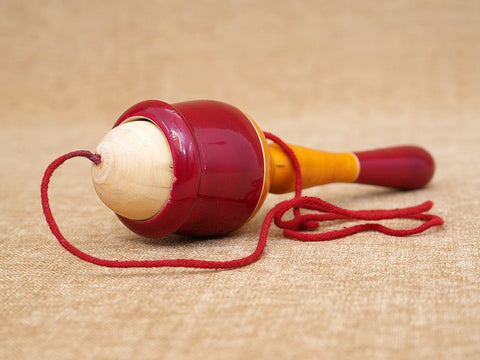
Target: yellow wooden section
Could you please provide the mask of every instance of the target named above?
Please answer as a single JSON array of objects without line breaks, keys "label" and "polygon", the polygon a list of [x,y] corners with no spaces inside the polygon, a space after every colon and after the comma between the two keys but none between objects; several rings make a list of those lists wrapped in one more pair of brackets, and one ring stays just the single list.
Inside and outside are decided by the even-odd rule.
[{"label": "yellow wooden section", "polygon": [[[353,153],[333,153],[310,149],[304,147],[293,145],[289,145],[296,155],[300,164],[302,174],[303,188],[335,182],[352,182],[356,180],[359,170],[358,158]],[[277,144],[269,144],[272,164],[270,192],[279,194],[294,191],[295,187],[295,170],[289,158]]]},{"label": "yellow wooden section", "polygon": [[256,122],[246,113],[242,111],[254,127],[257,133],[258,138],[261,144],[264,160],[264,176],[262,190],[258,203],[252,214],[247,221],[247,222],[257,213],[259,209],[262,205],[265,200],[270,188],[271,174],[271,160],[270,153],[267,141],[262,131]]}]

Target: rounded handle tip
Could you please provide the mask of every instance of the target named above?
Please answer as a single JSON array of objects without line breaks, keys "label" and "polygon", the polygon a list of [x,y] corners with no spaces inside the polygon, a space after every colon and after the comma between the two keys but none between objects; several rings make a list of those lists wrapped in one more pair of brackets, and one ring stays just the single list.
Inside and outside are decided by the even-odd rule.
[{"label": "rounded handle tip", "polygon": [[398,146],[388,148],[359,152],[355,153],[359,161],[360,169],[359,174],[355,182],[359,183],[392,187],[402,189],[415,189],[423,187],[432,179],[435,169],[435,164],[433,158],[429,152],[422,148],[417,146]]}]

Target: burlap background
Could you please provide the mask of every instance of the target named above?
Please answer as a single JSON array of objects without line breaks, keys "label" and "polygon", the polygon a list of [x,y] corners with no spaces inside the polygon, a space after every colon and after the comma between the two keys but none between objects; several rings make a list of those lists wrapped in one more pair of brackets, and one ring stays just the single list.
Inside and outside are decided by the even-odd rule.
[{"label": "burlap background", "polygon": [[[0,359],[350,359],[475,359],[480,357],[479,181],[480,83],[480,0],[406,1],[266,1],[43,1],[0,0],[0,163],[1,167],[0,270]],[[258,263],[234,271],[213,271],[181,269],[106,269],[82,262],[63,250],[52,236],[42,217],[38,189],[45,166],[61,153],[82,148],[92,149],[122,111],[134,103],[151,97],[170,102],[203,98],[227,101],[247,111],[261,126],[291,142],[329,150],[358,150],[387,145],[410,143],[422,144],[434,154],[438,168],[433,182],[423,190],[406,192],[356,185],[334,184],[306,191],[348,208],[389,208],[412,205],[431,198],[435,203],[433,212],[445,217],[446,225],[411,238],[394,238],[370,232],[326,243],[306,244],[285,239],[277,228],[272,230],[266,253]],[[199,241],[173,236],[156,241],[143,239],[127,231],[97,199],[90,184],[88,160],[74,160],[59,171],[52,183],[52,205],[62,230],[71,241],[89,253],[114,259],[149,259],[179,257],[230,259],[244,256],[254,248],[265,212],[285,196],[270,195],[259,216],[241,229],[223,238]],[[412,226],[416,223],[392,221],[391,226]]]}]

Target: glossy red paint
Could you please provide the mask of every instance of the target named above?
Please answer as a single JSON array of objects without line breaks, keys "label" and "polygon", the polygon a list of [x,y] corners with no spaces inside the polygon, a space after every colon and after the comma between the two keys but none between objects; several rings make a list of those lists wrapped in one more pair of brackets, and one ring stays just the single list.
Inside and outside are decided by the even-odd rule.
[{"label": "glossy red paint", "polygon": [[400,146],[394,147],[353,153],[358,157],[360,168],[359,174],[355,182],[365,184],[378,185],[392,187],[402,189],[415,189],[425,186],[431,179],[434,173],[435,165],[432,157],[425,149],[415,146]]},{"label": "glossy red paint", "polygon": [[173,157],[174,181],[169,200],[163,209],[153,218],[143,221],[132,220],[119,216],[120,220],[131,230],[145,237],[161,237],[174,232],[187,235],[202,236],[211,236],[223,234],[238,228],[246,222],[255,210],[261,198],[265,174],[264,152],[260,138],[253,124],[243,112],[232,106],[218,101],[200,100],[177,103],[172,105],[156,100],[148,100],[134,105],[123,113],[114,126],[133,118],[145,118],[157,124],[167,137]]}]

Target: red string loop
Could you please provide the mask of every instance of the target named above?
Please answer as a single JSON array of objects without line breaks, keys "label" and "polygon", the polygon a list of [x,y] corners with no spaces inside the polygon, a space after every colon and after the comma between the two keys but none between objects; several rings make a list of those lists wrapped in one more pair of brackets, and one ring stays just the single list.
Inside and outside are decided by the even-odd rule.
[{"label": "red string loop", "polygon": [[[268,212],[262,225],[256,249],[249,255],[240,259],[225,261],[213,261],[189,259],[140,260],[111,260],[98,258],[85,253],[74,246],[61,233],[51,211],[48,195],[49,182],[55,170],[69,159],[76,157],[84,157],[98,165],[101,161],[100,155],[83,150],[68,153],[53,161],[47,168],[44,174],[41,185],[41,198],[44,215],[51,231],[63,247],[74,255],[88,262],[102,266],[122,268],[137,267],[181,267],[223,269],[242,267],[257,261],[263,253],[266,246],[268,235],[272,222],[281,229],[286,237],[302,241],[323,241],[335,239],[366,231],[375,231],[394,236],[407,236],[420,233],[434,226],[443,225],[443,219],[435,215],[425,214],[434,204],[430,201],[412,207],[389,210],[350,210],[338,207],[319,198],[302,196],[302,177],[299,163],[294,153],[281,139],[270,133],[264,133],[266,137],[278,144],[289,157],[296,171],[295,197],[278,204]],[[327,232],[311,232],[318,229],[321,222],[339,220],[364,220],[377,221],[387,219],[412,219],[422,221],[421,225],[408,229],[393,229],[377,223],[366,223]],[[283,221],[284,215],[293,209],[293,219]],[[300,209],[312,211],[315,213],[301,214]]]}]

